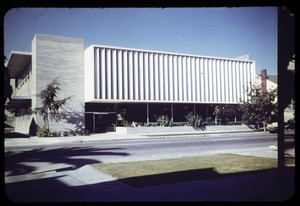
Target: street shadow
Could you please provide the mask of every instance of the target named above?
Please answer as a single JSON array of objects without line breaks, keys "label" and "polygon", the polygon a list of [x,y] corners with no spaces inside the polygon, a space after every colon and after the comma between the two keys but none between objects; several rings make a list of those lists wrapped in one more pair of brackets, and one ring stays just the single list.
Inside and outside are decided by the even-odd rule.
[{"label": "street shadow", "polygon": [[40,148],[34,149],[27,151],[9,151],[5,153],[5,173],[7,176],[22,175],[31,173],[35,171],[36,167],[23,163],[51,163],[56,164],[63,163],[67,164],[72,165],[72,169],[76,169],[85,165],[90,164],[101,163],[101,161],[93,159],[93,157],[100,156],[109,156],[113,155],[118,156],[128,156],[129,153],[115,151],[123,148],[108,148],[102,149],[90,147],[61,147],[63,148],[46,149]]}]

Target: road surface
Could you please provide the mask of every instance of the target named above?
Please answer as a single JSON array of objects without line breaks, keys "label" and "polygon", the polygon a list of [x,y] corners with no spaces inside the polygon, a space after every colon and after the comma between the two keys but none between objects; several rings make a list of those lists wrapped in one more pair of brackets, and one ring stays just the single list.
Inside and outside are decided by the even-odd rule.
[{"label": "road surface", "polygon": [[277,145],[277,135],[266,133],[233,133],[231,134],[218,134],[203,136],[194,136],[196,135],[166,137],[162,136],[149,139],[98,141],[76,142],[42,146],[20,147],[12,148],[14,147],[5,148],[5,175],[8,176],[22,175],[32,173],[39,173],[53,170],[76,169],[88,164],[149,160],[192,156],[203,156],[224,153],[229,153],[256,156],[276,158],[278,152],[269,146]]}]

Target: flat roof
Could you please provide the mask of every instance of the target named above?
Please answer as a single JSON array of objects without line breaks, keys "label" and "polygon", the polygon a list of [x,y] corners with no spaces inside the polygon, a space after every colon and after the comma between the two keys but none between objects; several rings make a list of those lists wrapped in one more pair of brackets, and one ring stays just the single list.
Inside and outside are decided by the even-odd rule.
[{"label": "flat roof", "polygon": [[27,67],[31,62],[31,52],[12,51],[10,54],[9,60],[8,61],[7,66],[9,70],[10,75],[12,79],[16,79]]},{"label": "flat roof", "polygon": [[[256,62],[253,60],[243,59],[239,57],[235,58],[217,57],[213,56],[209,56],[190,54],[180,53],[172,52],[160,51],[154,50],[150,50],[133,48],[119,47],[116,46],[100,45],[93,44],[86,48],[87,49],[88,49],[92,47],[106,48],[110,49],[123,50],[135,51],[140,52],[145,52],[162,54],[166,54],[182,56],[195,57],[205,58],[210,59],[218,59],[235,61],[246,62]],[[246,56],[245,54],[244,56],[240,56],[242,57]]]}]

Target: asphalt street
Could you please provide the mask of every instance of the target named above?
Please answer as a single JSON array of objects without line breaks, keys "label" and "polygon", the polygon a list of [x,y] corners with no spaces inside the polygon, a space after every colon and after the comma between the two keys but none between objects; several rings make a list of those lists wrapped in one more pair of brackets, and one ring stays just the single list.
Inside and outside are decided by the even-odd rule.
[{"label": "asphalt street", "polygon": [[78,168],[88,164],[149,160],[172,158],[191,156],[201,156],[218,154],[223,153],[230,153],[246,155],[277,158],[277,151],[271,148],[272,145],[276,145],[277,139],[277,134],[262,133],[260,134],[241,133],[239,134],[218,134],[203,136],[197,136],[193,135],[189,136],[161,136],[149,139],[116,140],[110,141],[109,140],[81,142],[74,142],[41,146],[11,147],[5,148],[5,169],[6,175],[21,175],[34,172],[35,173],[66,168]]}]

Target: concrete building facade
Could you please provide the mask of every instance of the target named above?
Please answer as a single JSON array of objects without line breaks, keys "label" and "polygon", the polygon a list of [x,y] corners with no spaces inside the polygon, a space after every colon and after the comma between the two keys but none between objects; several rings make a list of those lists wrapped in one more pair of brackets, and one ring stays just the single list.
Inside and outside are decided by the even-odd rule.
[{"label": "concrete building facade", "polygon": [[[58,77],[62,89],[59,93],[58,98],[63,98],[71,96],[71,100],[68,102],[67,107],[74,111],[79,111],[83,109],[84,103],[84,43],[83,39],[71,38],[37,34],[32,41],[32,50],[30,53],[18,52],[12,52],[9,58],[7,65],[10,71],[11,78],[14,79],[15,84],[13,85],[14,91],[12,96],[12,102],[8,103],[9,107],[15,107],[20,110],[25,109],[29,107],[33,109],[41,106],[41,101],[35,96],[41,91],[53,80]],[[16,117],[14,126],[16,132],[26,133],[30,133],[29,129],[31,124],[36,124],[40,127],[43,127],[43,119],[38,115],[21,115],[23,116]],[[51,121],[50,124],[50,128],[54,131],[63,131],[71,129],[74,129],[74,125],[58,123]],[[26,101],[27,105],[23,105]]]},{"label": "concrete building facade", "polygon": [[[124,119],[129,122],[134,121],[146,124],[153,122],[161,115],[166,115],[174,122],[185,122],[184,116],[190,112],[199,114],[205,118],[213,115],[214,106],[221,105],[233,108],[244,101],[248,101],[250,97],[247,92],[255,80],[255,62],[247,58],[224,58],[156,51],[98,45],[92,45],[85,49],[83,39],[36,34],[32,42],[32,51],[28,53],[22,52],[12,52],[7,65],[10,71],[11,76],[15,81],[14,87],[13,102],[7,103],[9,107],[17,106],[21,101],[27,102],[28,106],[32,108],[39,107],[41,104],[36,95],[54,79],[58,77],[62,87],[59,98],[72,97],[67,106],[71,111],[78,112],[84,110],[85,114],[85,127],[92,132],[99,132],[108,131],[110,126],[116,123],[118,119]],[[40,128],[43,122],[40,116],[28,115],[27,123],[19,127],[16,119],[15,128],[18,132],[29,133],[29,129],[24,129],[34,121]],[[74,129],[74,125],[51,122],[52,130],[61,131]]]}]

